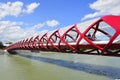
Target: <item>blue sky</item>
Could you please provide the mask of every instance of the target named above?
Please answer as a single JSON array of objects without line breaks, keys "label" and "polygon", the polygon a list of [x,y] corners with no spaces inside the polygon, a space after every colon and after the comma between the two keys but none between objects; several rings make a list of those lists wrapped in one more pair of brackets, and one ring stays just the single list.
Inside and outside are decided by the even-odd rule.
[{"label": "blue sky", "polygon": [[120,10],[120,4],[119,6],[120,0],[1,0],[0,3],[0,41],[6,42],[11,41],[17,41],[24,38],[40,34],[42,32],[54,30],[63,27],[74,24],[82,22],[93,18],[98,17],[105,15],[111,15],[111,14],[115,15],[119,15],[120,13],[119,8]]}]

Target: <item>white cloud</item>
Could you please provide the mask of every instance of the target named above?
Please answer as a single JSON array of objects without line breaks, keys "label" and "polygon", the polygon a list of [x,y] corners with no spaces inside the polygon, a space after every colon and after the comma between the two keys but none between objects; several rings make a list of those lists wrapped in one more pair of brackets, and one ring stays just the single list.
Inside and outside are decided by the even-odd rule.
[{"label": "white cloud", "polygon": [[[39,34],[42,35],[47,32],[49,31],[47,30],[38,31],[37,29],[39,29],[45,26],[48,26],[47,21],[46,21],[42,23],[37,24],[31,27],[31,28],[24,29],[20,26],[23,26],[27,24],[23,22],[19,22],[5,21],[0,21],[0,41],[6,42],[11,41],[13,42],[28,38],[32,36],[35,36]],[[57,22],[57,24],[58,26],[58,21],[54,20],[50,20],[52,21],[48,21],[50,22],[48,23],[53,22],[51,23]],[[57,26],[55,24],[53,25],[52,23],[52,28],[53,26]]]},{"label": "white cloud", "polygon": [[46,22],[47,26],[53,27],[59,25],[59,22],[55,20],[50,20],[52,21],[49,20],[47,21]]},{"label": "white cloud", "polygon": [[[5,41],[14,41],[18,39],[24,38],[26,33],[25,33],[23,29],[21,29],[19,25],[18,27],[16,22],[4,21],[0,21],[0,40]],[[1,27],[2,27],[2,28],[1,29]]]},{"label": "white cloud", "polygon": [[27,5],[27,9],[25,11],[26,13],[30,13],[34,12],[34,9],[38,7],[40,4],[41,3],[32,3],[29,5]]},{"label": "white cloud", "polygon": [[22,13],[22,9],[23,3],[19,1],[17,1],[13,3],[9,2],[7,3],[10,5],[6,5],[6,6],[10,7],[5,10],[9,13],[7,14],[10,15],[16,16],[20,15],[21,11]]},{"label": "white cloud", "polygon": [[21,14],[27,13],[31,13],[35,11],[34,10],[39,6],[39,3],[35,3],[35,2],[30,4],[25,7],[27,8],[23,7],[25,6],[23,2],[19,1],[15,1],[17,2],[10,2],[4,3],[0,3],[0,19],[1,19],[7,16],[16,16],[16,17],[20,15]]},{"label": "white cloud", "polygon": [[45,26],[45,23],[40,23],[35,25],[31,28],[35,30],[36,29],[43,28],[41,27]]},{"label": "white cloud", "polygon": [[23,3],[19,1],[17,1],[12,3],[10,2],[5,3],[7,4],[3,3],[0,3],[0,15],[1,13],[0,18],[4,18],[6,16],[10,15],[14,16],[18,16],[22,11],[22,9]]},{"label": "white cloud", "polygon": [[17,22],[5,21],[0,21],[0,41],[3,41],[4,43],[8,41],[12,41],[13,42],[23,39],[27,38],[31,36],[39,34],[35,31],[30,29],[26,30],[22,29],[20,25],[23,25],[24,23],[21,24],[21,22]]},{"label": "white cloud", "polygon": [[90,7],[90,8],[96,11],[93,13],[88,14],[83,17],[82,20],[89,19],[87,18],[92,18],[105,15],[120,15],[120,9],[119,11],[120,7],[120,0],[98,0],[88,6]]},{"label": "white cloud", "polygon": [[30,29],[34,30],[39,29],[45,26],[52,27],[54,27],[60,24],[59,23],[57,20],[49,20],[42,23],[39,23],[35,25]]}]

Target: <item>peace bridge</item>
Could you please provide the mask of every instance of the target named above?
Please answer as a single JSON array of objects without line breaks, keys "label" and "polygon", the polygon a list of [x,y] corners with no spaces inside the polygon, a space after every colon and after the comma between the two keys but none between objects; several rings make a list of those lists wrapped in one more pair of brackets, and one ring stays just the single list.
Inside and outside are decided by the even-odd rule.
[{"label": "peace bridge", "polygon": [[91,20],[77,24],[69,26],[56,30],[47,32],[47,33],[40,34],[40,35],[29,38],[22,40],[19,41],[5,48],[9,52],[15,50],[32,50],[49,51],[66,52],[77,53],[88,54],[105,55],[112,55],[119,56],[120,48],[120,16],[108,15],[110,16],[103,16],[103,17]]}]

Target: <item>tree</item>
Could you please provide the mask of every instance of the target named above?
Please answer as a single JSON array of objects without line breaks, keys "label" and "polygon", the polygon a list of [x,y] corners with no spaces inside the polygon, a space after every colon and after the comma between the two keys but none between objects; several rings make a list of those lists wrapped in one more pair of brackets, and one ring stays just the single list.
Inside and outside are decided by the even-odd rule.
[{"label": "tree", "polygon": [[8,42],[5,44],[13,44],[13,42]]},{"label": "tree", "polygon": [[4,46],[1,40],[0,43],[0,49],[3,49],[4,47]]}]

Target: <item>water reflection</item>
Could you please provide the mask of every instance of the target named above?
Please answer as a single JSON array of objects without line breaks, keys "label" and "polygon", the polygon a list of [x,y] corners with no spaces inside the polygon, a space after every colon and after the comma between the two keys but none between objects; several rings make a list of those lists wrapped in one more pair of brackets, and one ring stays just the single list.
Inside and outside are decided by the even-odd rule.
[{"label": "water reflection", "polygon": [[40,57],[36,56],[34,56],[21,54],[17,54],[17,55],[31,59],[45,62],[57,65],[69,68],[82,71],[89,73],[100,75],[106,76],[114,79],[119,79],[120,77],[120,68],[118,68],[107,66],[101,66],[89,64],[81,63],[80,62],[78,63],[70,61],[68,61],[57,59],[48,58],[42,57],[38,56]]}]

